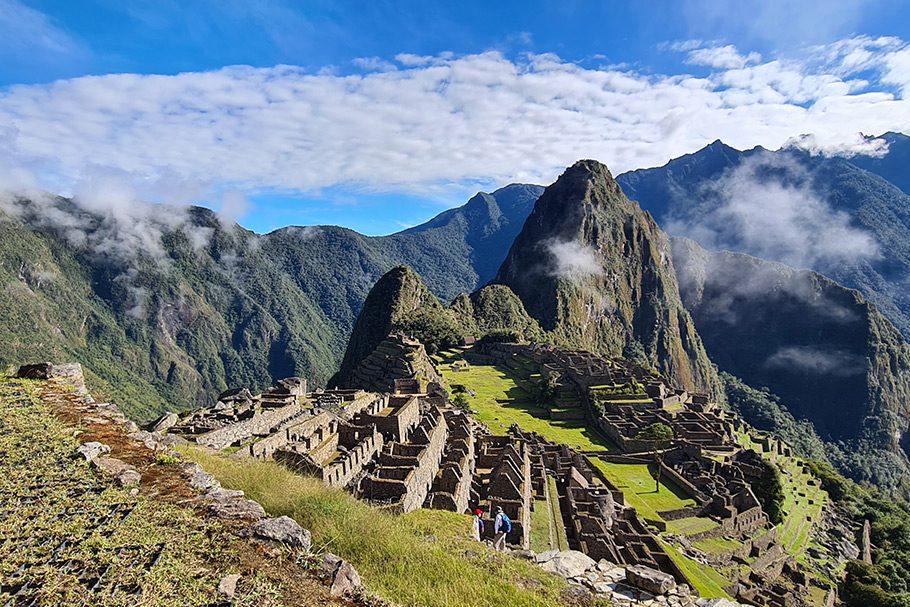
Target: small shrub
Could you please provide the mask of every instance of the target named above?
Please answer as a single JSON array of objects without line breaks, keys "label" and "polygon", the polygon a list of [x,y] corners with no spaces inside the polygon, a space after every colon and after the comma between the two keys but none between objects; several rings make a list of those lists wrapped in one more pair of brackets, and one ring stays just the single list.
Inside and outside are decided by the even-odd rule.
[{"label": "small shrub", "polygon": [[645,428],[635,436],[636,439],[641,440],[666,441],[673,439],[675,435],[673,429],[665,423],[658,422],[648,426]]}]

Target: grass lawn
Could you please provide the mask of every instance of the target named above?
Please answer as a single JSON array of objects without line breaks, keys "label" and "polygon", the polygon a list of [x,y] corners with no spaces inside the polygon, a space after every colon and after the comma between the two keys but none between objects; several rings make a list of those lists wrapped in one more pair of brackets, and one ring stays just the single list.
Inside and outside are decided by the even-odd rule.
[{"label": "grass lawn", "polygon": [[[183,451],[213,474],[227,487],[244,490],[249,497],[259,501],[272,516],[289,515],[312,532],[314,548],[336,553],[354,564],[368,589],[400,605],[430,607],[486,607],[490,605],[553,606],[567,604],[562,594],[567,586],[565,581],[528,562],[500,554],[470,539],[470,517],[446,511],[420,509],[404,515],[396,516],[370,506],[341,490],[327,487],[319,480],[298,475],[271,461],[235,460],[189,448]],[[602,601],[585,605],[606,605]]]},{"label": "grass lawn", "polygon": [[688,517],[681,519],[667,521],[667,531],[682,535],[692,535],[704,532],[715,528],[719,526],[717,522],[709,518],[701,517]]},{"label": "grass lawn", "polygon": [[742,546],[741,542],[734,540],[720,537],[718,538],[711,538],[700,540],[694,543],[694,546],[706,552],[716,554],[723,554],[736,549]]},{"label": "grass lawn", "polygon": [[685,557],[673,546],[665,542],[661,542],[667,553],[691,582],[700,596],[706,598],[730,598],[723,588],[731,582],[708,565],[703,565]]},{"label": "grass lawn", "polygon": [[695,501],[687,496],[677,485],[666,478],[662,478],[659,491],[656,491],[654,478],[650,475],[649,466],[645,464],[630,464],[606,462],[596,457],[592,457],[588,459],[601,470],[623,493],[627,502],[636,509],[641,517],[647,520],[663,520],[656,512],[682,508],[696,505]]},{"label": "grass lawn", "polygon": [[551,519],[551,513],[548,507],[547,501],[542,499],[538,499],[534,501],[534,507],[531,514],[530,549],[536,552],[542,552],[552,548],[550,541]]},{"label": "grass lawn", "polygon": [[524,430],[537,432],[549,440],[567,445],[579,451],[616,451],[615,446],[605,437],[587,427],[584,420],[551,420],[547,410],[533,403],[527,392],[519,386],[511,375],[502,369],[493,366],[471,365],[464,371],[452,371],[451,365],[441,365],[440,370],[450,384],[460,384],[476,391],[476,397],[468,396],[470,407],[477,412],[476,418],[489,427],[494,434],[506,434],[511,424],[517,424]]}]

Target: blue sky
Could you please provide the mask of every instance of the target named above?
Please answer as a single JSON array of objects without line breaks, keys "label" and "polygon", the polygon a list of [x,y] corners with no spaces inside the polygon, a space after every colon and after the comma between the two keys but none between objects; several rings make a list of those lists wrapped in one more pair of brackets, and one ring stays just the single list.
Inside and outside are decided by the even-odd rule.
[{"label": "blue sky", "polygon": [[691,0],[656,2],[386,2],[44,1],[0,0],[0,187],[35,187],[82,198],[93,204],[129,206],[140,200],[206,203],[259,232],[290,224],[340,224],[371,234],[387,233],[424,221],[447,207],[463,203],[473,192],[517,181],[548,182],[577,157],[591,156],[607,162],[615,172],[658,164],[720,138],[735,146],[776,146],[807,132],[821,149],[842,150],[864,145],[857,134],[910,129],[910,114],[903,93],[910,88],[910,8],[900,1],[738,2]]}]

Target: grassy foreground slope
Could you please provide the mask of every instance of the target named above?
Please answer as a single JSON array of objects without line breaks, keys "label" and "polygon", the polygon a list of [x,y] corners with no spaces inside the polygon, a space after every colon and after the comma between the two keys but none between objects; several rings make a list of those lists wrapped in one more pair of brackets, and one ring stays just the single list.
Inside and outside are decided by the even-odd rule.
[{"label": "grassy foreground slope", "polygon": [[[232,605],[247,607],[275,607],[295,605],[318,607],[347,605],[328,596],[328,592],[292,553],[280,550],[268,556],[234,534],[230,524],[203,516],[192,504],[192,494],[184,484],[182,492],[175,463],[155,459],[147,449],[133,448],[127,454],[108,423],[106,440],[116,457],[128,457],[144,474],[138,495],[119,487],[92,470],[87,462],[71,456],[78,445],[74,424],[60,422],[59,416],[72,412],[73,394],[51,384],[0,378],[0,605],[90,605],[102,607],[163,606],[196,606],[224,604],[216,589],[225,574],[242,574]],[[99,426],[85,424],[80,437],[97,435]]]},{"label": "grassy foreground slope", "polygon": [[[247,496],[261,503],[272,516],[289,515],[312,532],[314,548],[333,552],[352,562],[361,575],[368,590],[404,606],[439,607],[486,607],[493,605],[538,607],[574,604],[566,593],[566,581],[547,573],[531,563],[498,553],[470,539],[470,517],[449,512],[421,509],[398,517],[359,501],[343,491],[327,487],[318,480],[300,476],[273,462],[231,459],[190,448],[183,452],[217,477],[224,486],[245,491]],[[599,602],[588,602],[583,605],[607,605]]]}]

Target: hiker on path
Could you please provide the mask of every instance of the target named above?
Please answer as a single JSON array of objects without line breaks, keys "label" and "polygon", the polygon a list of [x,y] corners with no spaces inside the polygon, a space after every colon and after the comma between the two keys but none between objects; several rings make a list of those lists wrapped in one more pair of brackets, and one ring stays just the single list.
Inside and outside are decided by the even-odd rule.
[{"label": "hiker on path", "polygon": [[505,548],[505,542],[507,534],[512,530],[511,522],[508,516],[503,511],[502,507],[497,507],[494,525],[494,533],[493,548],[498,551],[503,551]]},{"label": "hiker on path", "polygon": [[479,542],[482,539],[484,531],[484,523],[482,518],[483,510],[479,508],[474,510],[474,515],[472,523],[472,535],[475,540]]}]

